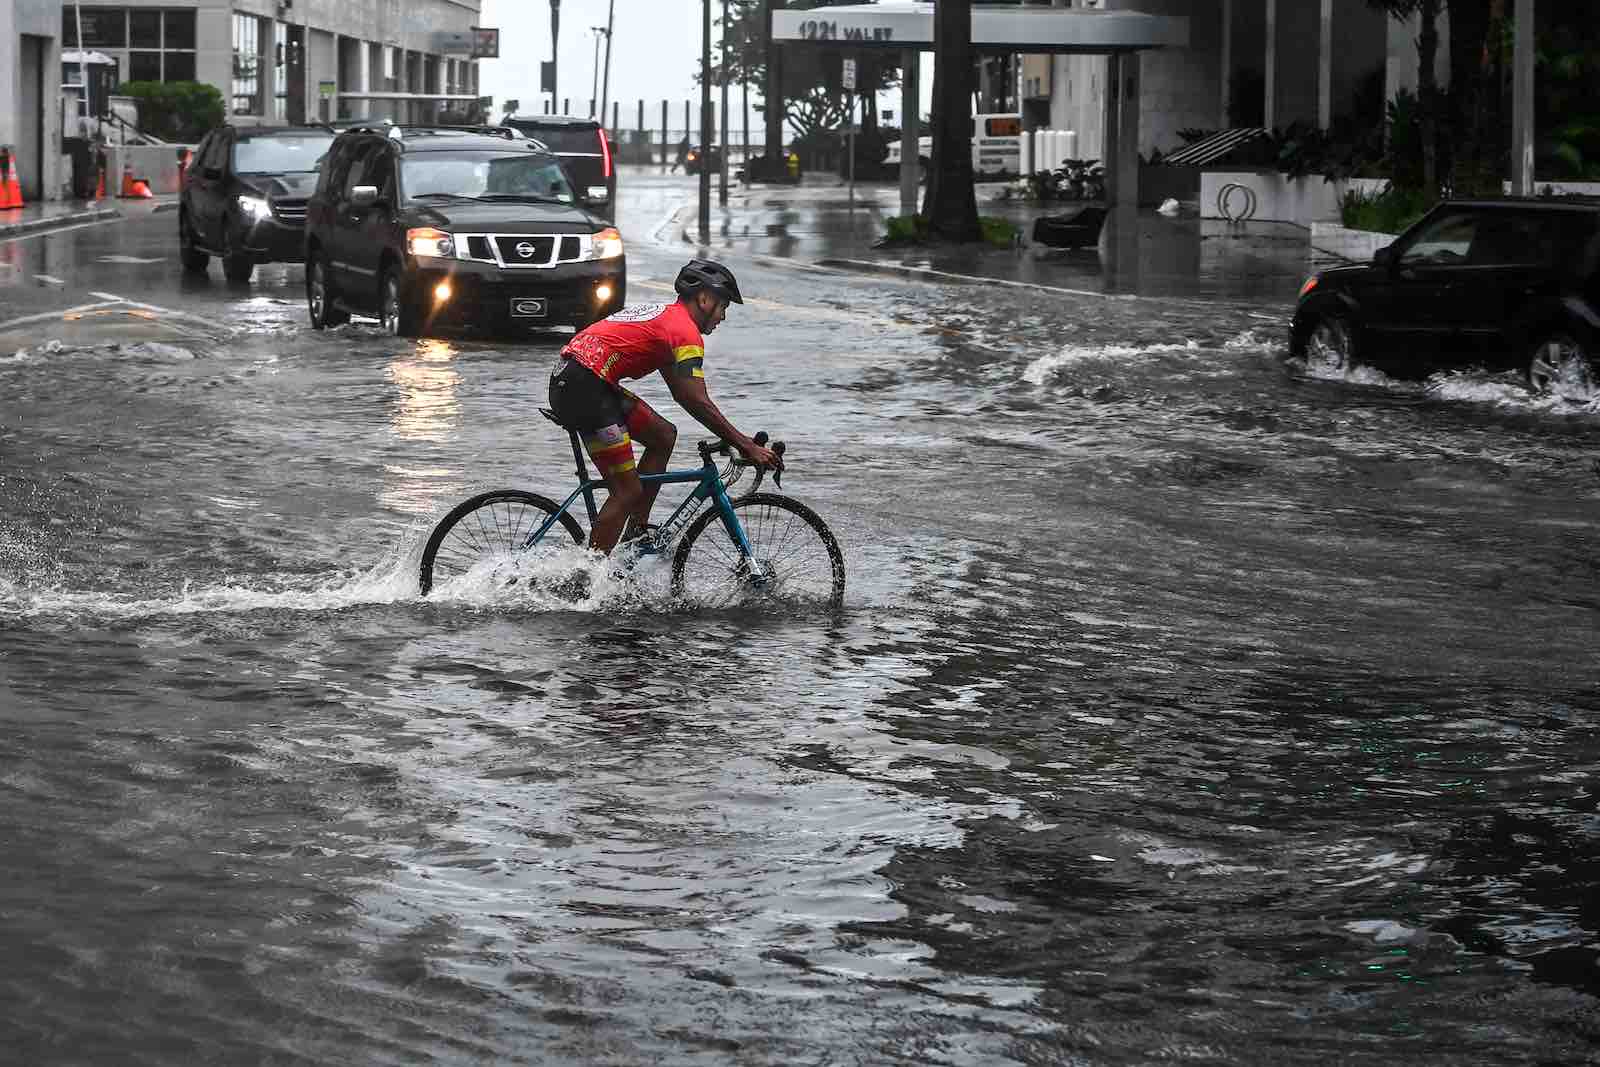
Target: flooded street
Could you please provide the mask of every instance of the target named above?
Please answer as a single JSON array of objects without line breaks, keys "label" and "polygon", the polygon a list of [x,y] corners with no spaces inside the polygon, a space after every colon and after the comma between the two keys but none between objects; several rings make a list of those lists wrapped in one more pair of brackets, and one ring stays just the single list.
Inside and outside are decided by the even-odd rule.
[{"label": "flooded street", "polygon": [[[17,1063],[1324,1064],[1581,1064],[1600,1055],[1599,691],[1595,679],[1600,408],[1530,400],[1514,382],[1471,372],[1423,383],[1322,378],[1283,364],[1288,305],[1115,298],[885,280],[727,254],[747,298],[706,346],[709,391],[736,423],[789,442],[783,489],[821,514],[844,547],[845,608],[690,611],[664,593],[664,572],[600,581],[580,604],[525,586],[418,596],[418,558],[433,523],[475,491],[512,486],[563,498],[574,483],[567,437],[537,414],[562,337],[390,340],[369,320],[319,334],[308,328],[300,267],[263,267],[249,286],[180,282],[172,214],[9,244],[0,321],[111,297],[189,313],[183,342],[0,347],[0,831],[7,843],[0,903],[0,1010]],[[642,178],[623,192],[631,303],[664,300],[687,250],[649,240],[689,182]],[[680,462],[705,435],[653,379],[637,390],[678,423]],[[65,278],[69,292],[28,287],[30,269]]]}]

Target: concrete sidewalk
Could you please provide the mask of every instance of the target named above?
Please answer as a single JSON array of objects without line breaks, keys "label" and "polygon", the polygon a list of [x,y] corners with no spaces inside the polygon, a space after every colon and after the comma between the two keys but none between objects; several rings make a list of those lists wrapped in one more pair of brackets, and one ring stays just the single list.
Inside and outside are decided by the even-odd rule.
[{"label": "concrete sidewalk", "polygon": [[[954,283],[1004,283],[1112,295],[1180,297],[1283,306],[1292,303],[1302,282],[1316,267],[1308,229],[1284,223],[1231,223],[1188,217],[1167,218],[1150,211],[1140,213],[1138,263],[1111,275],[1097,250],[1060,251],[1033,245],[1029,237],[1036,217],[1073,210],[1072,202],[1033,203],[999,198],[1000,185],[980,186],[979,214],[1006,218],[1021,230],[1021,243],[1012,249],[983,246],[875,247],[886,232],[886,219],[899,213],[898,186],[857,184],[853,206],[845,185],[832,178],[809,178],[800,186],[751,186],[732,191],[727,209],[713,204],[711,248],[784,258],[835,268]],[[692,205],[677,216],[676,237],[694,244],[698,229]]]},{"label": "concrete sidewalk", "polygon": [[47,201],[28,204],[21,208],[0,210],[0,240],[95,222],[104,222],[126,217],[130,218],[177,209],[177,193],[148,199],[124,199],[112,198],[84,201]]}]

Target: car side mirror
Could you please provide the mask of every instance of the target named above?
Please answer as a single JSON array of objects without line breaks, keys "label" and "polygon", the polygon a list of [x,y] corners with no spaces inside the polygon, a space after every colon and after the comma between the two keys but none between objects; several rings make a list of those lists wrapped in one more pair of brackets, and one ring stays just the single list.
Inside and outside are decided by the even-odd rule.
[{"label": "car side mirror", "polygon": [[369,209],[377,204],[379,197],[379,189],[375,186],[362,185],[353,187],[350,196],[350,207],[357,209]]},{"label": "car side mirror", "polygon": [[1390,244],[1377,249],[1373,254],[1372,265],[1379,267],[1391,267],[1395,261],[1394,245]]},{"label": "car side mirror", "polygon": [[221,169],[214,167],[208,167],[203,169],[203,175],[206,179],[215,181],[222,179],[223,175]]}]

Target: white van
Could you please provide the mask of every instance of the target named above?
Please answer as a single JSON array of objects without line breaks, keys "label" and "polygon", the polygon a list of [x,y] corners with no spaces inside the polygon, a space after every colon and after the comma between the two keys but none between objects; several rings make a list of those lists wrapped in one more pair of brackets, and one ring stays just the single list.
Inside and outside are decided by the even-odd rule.
[{"label": "white van", "polygon": [[[1020,114],[981,114],[973,117],[971,150],[974,173],[979,179],[1017,176],[1020,172],[1022,125]],[[932,136],[919,137],[919,152],[921,165],[927,166],[932,154]],[[885,163],[897,167],[901,161],[901,141],[897,139],[890,143]]]}]

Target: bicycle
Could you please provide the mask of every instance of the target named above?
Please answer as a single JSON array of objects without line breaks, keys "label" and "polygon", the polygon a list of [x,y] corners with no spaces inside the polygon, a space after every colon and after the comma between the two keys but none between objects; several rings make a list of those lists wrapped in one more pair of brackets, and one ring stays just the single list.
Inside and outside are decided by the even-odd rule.
[{"label": "bicycle", "polygon": [[[681,598],[689,591],[712,606],[725,606],[755,598],[804,598],[836,608],[842,604],[845,582],[843,555],[831,530],[809,507],[784,495],[759,491],[766,471],[758,468],[750,493],[735,499],[728,493],[751,465],[737,455],[727,441],[699,441],[700,466],[640,476],[645,484],[693,484],[693,488],[662,525],[618,548],[642,556],[666,554],[676,544],[671,573],[672,594]],[[457,505],[436,526],[427,541],[420,564],[420,592],[426,597],[437,584],[528,556],[542,545],[552,548],[583,546],[587,538],[571,511],[581,498],[592,526],[598,511],[594,496],[605,482],[590,476],[578,433],[569,430],[579,486],[559,504],[541,494],[513,488],[483,492]],[[781,440],[771,447],[781,456],[786,448]],[[763,431],[754,440],[764,446],[769,438]],[[730,458],[726,467],[717,466],[718,455]],[[781,489],[781,471],[774,474],[774,484]]]}]

